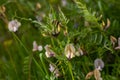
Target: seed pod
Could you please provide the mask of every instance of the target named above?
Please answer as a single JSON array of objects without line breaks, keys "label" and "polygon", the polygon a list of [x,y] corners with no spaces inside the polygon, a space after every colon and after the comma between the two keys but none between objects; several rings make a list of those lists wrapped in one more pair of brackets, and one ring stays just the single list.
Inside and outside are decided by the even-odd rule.
[{"label": "seed pod", "polygon": [[90,79],[92,77],[93,73],[93,71],[89,72],[86,76],[85,79]]},{"label": "seed pod", "polygon": [[120,36],[118,39],[118,46],[114,48],[117,50],[119,50],[120,48]]},{"label": "seed pod", "polygon": [[109,19],[107,17],[107,22],[106,29],[108,29],[109,28],[111,23]]},{"label": "seed pod", "polygon": [[110,27],[110,23],[111,24],[109,19],[107,17],[107,25],[105,26],[104,24],[103,28],[104,26],[104,30],[106,30]]},{"label": "seed pod", "polygon": [[5,6],[0,6],[0,13],[4,13],[6,10]]},{"label": "seed pod", "polygon": [[96,69],[93,71],[95,79],[98,80],[102,80],[100,71],[97,69]]},{"label": "seed pod", "polygon": [[117,43],[117,40],[114,36],[110,36],[111,44],[112,42],[113,46],[114,48],[116,41]]}]

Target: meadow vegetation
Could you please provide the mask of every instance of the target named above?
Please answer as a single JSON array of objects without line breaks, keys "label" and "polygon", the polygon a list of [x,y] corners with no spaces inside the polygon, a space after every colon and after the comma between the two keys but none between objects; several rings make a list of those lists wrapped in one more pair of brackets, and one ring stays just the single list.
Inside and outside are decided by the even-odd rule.
[{"label": "meadow vegetation", "polygon": [[119,80],[120,78],[120,5],[120,0],[0,0],[0,80]]}]

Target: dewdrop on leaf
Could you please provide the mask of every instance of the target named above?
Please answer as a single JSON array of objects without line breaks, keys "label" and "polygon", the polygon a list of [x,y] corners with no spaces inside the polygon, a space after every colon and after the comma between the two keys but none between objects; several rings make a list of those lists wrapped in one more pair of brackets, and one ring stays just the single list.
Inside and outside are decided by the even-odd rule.
[{"label": "dewdrop on leaf", "polygon": [[94,65],[95,69],[102,70],[103,66],[104,68],[104,63],[101,59],[97,59],[94,61]]},{"label": "dewdrop on leaf", "polygon": [[13,20],[8,23],[8,27],[9,31],[16,32],[21,25],[21,23],[16,20]]},{"label": "dewdrop on leaf", "polygon": [[32,49],[33,52],[39,50],[37,51],[42,51],[43,49],[41,45],[37,46],[39,45],[35,42],[37,41],[33,41],[33,51]]}]

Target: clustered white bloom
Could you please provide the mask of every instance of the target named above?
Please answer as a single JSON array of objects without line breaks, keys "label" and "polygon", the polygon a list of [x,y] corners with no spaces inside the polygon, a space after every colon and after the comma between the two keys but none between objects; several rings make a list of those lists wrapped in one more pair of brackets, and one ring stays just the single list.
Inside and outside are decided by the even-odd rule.
[{"label": "clustered white bloom", "polygon": [[33,41],[33,51],[32,49],[33,52],[39,50],[37,51],[42,51],[43,50],[42,46],[37,44],[36,41]]},{"label": "clustered white bloom", "polygon": [[16,19],[14,20],[13,20],[8,23],[8,27],[9,31],[16,32],[21,25],[20,21],[19,23]]}]

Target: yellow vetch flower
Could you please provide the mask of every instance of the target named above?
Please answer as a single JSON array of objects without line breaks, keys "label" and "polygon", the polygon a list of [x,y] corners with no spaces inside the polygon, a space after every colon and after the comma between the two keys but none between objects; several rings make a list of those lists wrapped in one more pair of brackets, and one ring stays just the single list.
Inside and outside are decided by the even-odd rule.
[{"label": "yellow vetch flower", "polygon": [[65,56],[69,59],[73,58],[74,56],[75,58],[75,49],[73,45],[74,44],[67,44],[65,48]]}]

